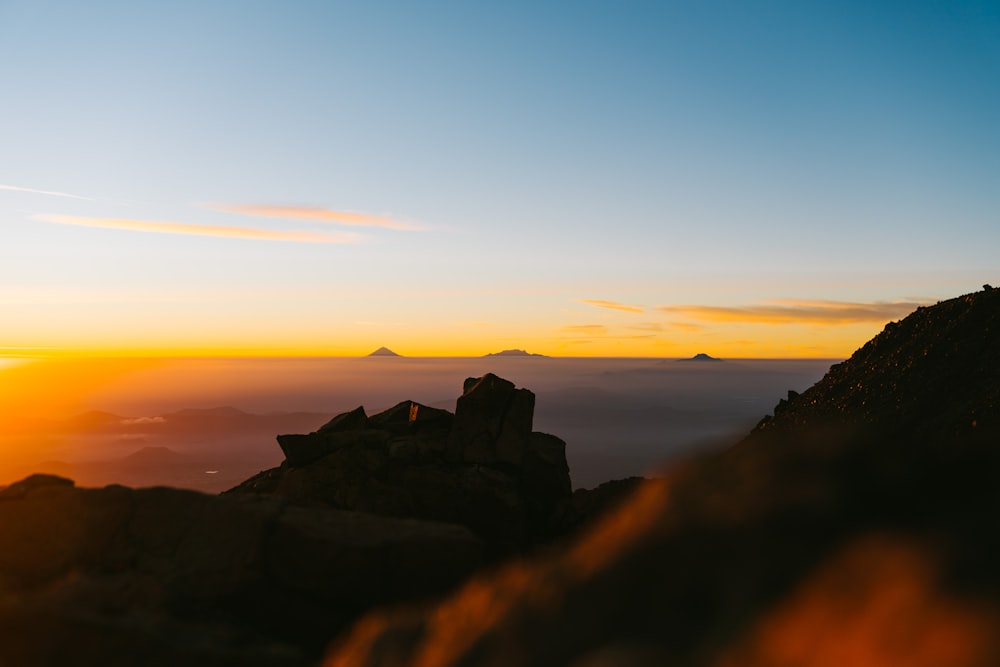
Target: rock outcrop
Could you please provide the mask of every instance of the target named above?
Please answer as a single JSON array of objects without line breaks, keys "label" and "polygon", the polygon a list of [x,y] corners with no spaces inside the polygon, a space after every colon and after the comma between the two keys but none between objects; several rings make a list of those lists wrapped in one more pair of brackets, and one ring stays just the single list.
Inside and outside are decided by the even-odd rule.
[{"label": "rock outcrop", "polygon": [[454,414],[408,400],[369,418],[362,407],[337,416],[312,434],[277,436],[286,459],[280,467],[263,472],[228,492],[274,495],[293,503],[367,512],[387,516],[419,518],[461,524],[483,539],[489,558],[498,558],[523,551],[562,534],[574,522],[570,480],[564,442],[557,437],[532,431],[534,394],[492,374],[466,380]]},{"label": "rock outcrop", "polygon": [[476,578],[440,604],[377,611],[330,649],[328,667],[428,665],[610,666],[615,665],[733,666],[830,665],[975,667],[1000,663],[1000,536],[994,528],[1000,505],[1000,441],[996,426],[1000,413],[1000,290],[988,290],[922,309],[886,330],[807,392],[791,396],[739,446],[671,468],[662,480],[644,483],[633,496],[571,546]]}]

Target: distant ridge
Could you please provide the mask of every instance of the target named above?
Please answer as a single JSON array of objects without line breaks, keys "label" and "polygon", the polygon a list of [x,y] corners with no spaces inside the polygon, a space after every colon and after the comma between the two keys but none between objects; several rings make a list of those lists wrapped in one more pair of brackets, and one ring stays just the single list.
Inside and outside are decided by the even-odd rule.
[{"label": "distant ridge", "polygon": [[680,359],[677,361],[690,362],[719,362],[724,361],[719,358],[713,357],[705,353],[698,353],[693,357],[684,359]]},{"label": "distant ridge", "polygon": [[486,354],[484,357],[545,357],[548,355],[544,355],[535,353],[530,353],[521,349],[508,349],[499,352]]},{"label": "distant ridge", "polygon": [[367,355],[369,357],[398,357],[402,356],[384,346],[379,348]]}]

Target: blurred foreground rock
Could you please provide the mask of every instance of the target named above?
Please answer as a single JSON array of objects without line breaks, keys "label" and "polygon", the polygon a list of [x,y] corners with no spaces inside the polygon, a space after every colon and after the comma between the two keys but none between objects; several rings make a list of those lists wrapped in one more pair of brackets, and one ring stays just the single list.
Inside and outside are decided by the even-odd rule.
[{"label": "blurred foreground rock", "polygon": [[170,488],[131,489],[118,486],[78,490],[69,480],[39,474],[0,490],[0,665],[309,665],[336,629],[374,605],[441,592],[458,583],[481,562],[481,542],[460,526],[371,516],[352,512],[293,507],[277,500],[248,496],[213,496]]}]

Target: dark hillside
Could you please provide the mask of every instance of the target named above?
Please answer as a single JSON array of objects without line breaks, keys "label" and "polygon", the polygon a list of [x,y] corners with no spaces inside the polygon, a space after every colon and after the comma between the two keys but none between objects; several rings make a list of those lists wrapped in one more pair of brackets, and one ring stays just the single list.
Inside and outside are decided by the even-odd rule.
[{"label": "dark hillside", "polygon": [[1000,289],[987,289],[945,301],[934,306],[920,308],[902,321],[888,324],[884,330],[845,361],[832,367],[824,378],[808,390],[778,404],[773,417],[763,419],[757,430],[834,424],[941,446],[960,441],[993,441],[1000,431],[997,419],[1000,408]]}]

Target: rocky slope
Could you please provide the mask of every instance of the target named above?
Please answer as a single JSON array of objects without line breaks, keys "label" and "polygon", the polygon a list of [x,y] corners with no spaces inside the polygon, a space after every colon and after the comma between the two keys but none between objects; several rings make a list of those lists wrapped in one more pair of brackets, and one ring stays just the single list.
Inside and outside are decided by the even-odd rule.
[{"label": "rocky slope", "polygon": [[974,666],[1000,664],[1000,534],[994,524],[1000,508],[1000,441],[996,436],[1000,409],[1000,291],[989,289],[922,309],[886,330],[803,395],[792,395],[737,448],[671,469],[664,480],[646,483],[629,501],[568,548],[476,578],[441,604],[379,611],[369,616],[329,651],[326,666],[356,665],[580,665],[837,665]]}]

